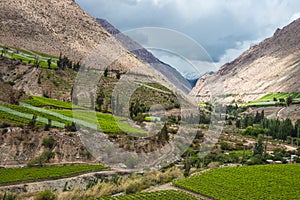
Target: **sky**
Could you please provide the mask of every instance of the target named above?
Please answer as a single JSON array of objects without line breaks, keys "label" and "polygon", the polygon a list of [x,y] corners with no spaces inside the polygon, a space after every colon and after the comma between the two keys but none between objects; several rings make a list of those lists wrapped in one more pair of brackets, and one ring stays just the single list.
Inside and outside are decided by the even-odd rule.
[{"label": "sky", "polygon": [[[139,28],[148,27],[159,27],[177,31],[185,35],[199,44],[207,52],[215,66],[209,69],[215,70],[222,65],[236,58],[251,46],[256,44],[268,37],[271,37],[277,28],[281,28],[300,17],[300,0],[198,0],[98,0],[75,0],[87,13],[96,18],[104,18],[121,31],[126,31]],[[169,52],[156,51],[152,49],[151,52],[163,61],[169,63],[187,77],[194,70],[177,57]],[[200,67],[202,61],[196,59],[192,61],[194,67]]]}]

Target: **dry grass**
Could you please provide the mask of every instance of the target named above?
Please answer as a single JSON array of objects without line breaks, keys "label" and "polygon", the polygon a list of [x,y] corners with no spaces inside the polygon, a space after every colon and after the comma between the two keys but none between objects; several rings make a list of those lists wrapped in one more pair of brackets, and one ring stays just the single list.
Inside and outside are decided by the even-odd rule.
[{"label": "dry grass", "polygon": [[[139,192],[147,188],[165,183],[170,182],[175,179],[184,178],[183,173],[177,168],[171,168],[164,172],[156,171],[150,171],[143,174],[133,174],[127,178],[123,178],[121,177],[112,181],[102,182],[97,184],[90,188],[85,190],[81,189],[75,189],[71,191],[63,191],[61,190],[54,192],[56,196],[57,200],[72,200],[93,199],[98,197],[107,196],[119,193],[134,193]],[[37,192],[33,193],[29,193],[11,194],[15,195],[15,199],[18,200],[34,199],[38,194]],[[0,199],[3,199],[4,193],[0,193]]]},{"label": "dry grass", "polygon": [[162,184],[173,180],[178,178],[182,178],[183,176],[182,172],[176,168],[172,168],[165,172],[155,171],[151,171],[146,173],[142,175],[138,174],[133,174],[127,178],[121,178],[115,183],[109,182],[105,182],[99,183],[92,187],[86,190],[82,190],[78,189],[71,191],[64,192],[62,191],[57,192],[58,200],[70,200],[89,199],[104,196],[106,196],[122,192],[127,193],[134,193],[139,192],[143,190],[152,186]]}]

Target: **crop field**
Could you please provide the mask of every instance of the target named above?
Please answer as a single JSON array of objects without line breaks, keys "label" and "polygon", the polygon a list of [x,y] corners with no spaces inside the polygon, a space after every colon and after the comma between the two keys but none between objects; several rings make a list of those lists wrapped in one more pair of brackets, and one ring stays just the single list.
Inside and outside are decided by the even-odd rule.
[{"label": "crop field", "polygon": [[100,171],[108,168],[101,165],[74,165],[72,166],[53,166],[49,167],[33,168],[0,168],[0,185],[2,184],[21,181],[28,181],[44,179],[56,179],[72,175],[79,173],[95,171]]},{"label": "crop field", "polygon": [[49,119],[53,122],[57,121],[58,122],[65,124],[69,124],[71,122],[66,120],[65,120],[47,113],[47,110],[44,111],[46,112],[40,112],[34,109],[31,109],[31,107],[23,106],[13,105],[9,104],[11,105],[2,105],[13,110],[23,113],[30,114],[30,119],[32,119],[32,115],[34,115],[38,116],[37,122],[38,120],[39,122],[39,118],[43,118],[47,119],[46,121],[42,121],[40,122],[47,123],[48,123],[48,119]]},{"label": "crop field", "polygon": [[95,200],[200,200],[200,198],[194,196],[189,194],[182,191],[170,190],[165,190],[161,191],[144,193],[131,194],[127,195],[111,196],[98,198]]},{"label": "crop field", "polygon": [[[37,115],[37,125],[40,126],[47,124],[49,118],[51,121],[51,125],[56,127],[63,128],[68,125],[74,122],[78,125],[100,130],[106,133],[118,133],[125,132],[131,134],[145,135],[148,133],[140,129],[134,128],[127,123],[125,118],[114,116],[110,114],[95,112],[83,108],[78,106],[79,109],[75,110],[71,110],[73,105],[71,103],[59,101],[42,97],[32,96],[32,100],[26,100],[21,102],[20,105],[0,105],[0,122],[4,122],[11,123],[17,125],[27,125],[33,117],[33,115]],[[59,109],[47,109],[42,107],[50,107],[55,108]]]},{"label": "crop field", "polygon": [[299,199],[300,195],[300,186],[299,182],[300,178],[300,164],[289,164],[287,165],[261,165],[255,166],[233,167],[229,167],[213,169],[191,177],[172,182],[175,185],[215,199],[282,199]]},{"label": "crop field", "polygon": [[134,128],[128,125],[125,121],[127,119],[120,117],[114,117],[113,115],[96,112],[77,110],[71,111],[73,110],[53,110],[53,109],[50,111],[56,112],[64,116],[66,116],[72,118],[74,117],[78,124],[82,122],[86,122],[90,124],[93,124],[98,127],[98,129],[104,131],[102,132],[115,133],[119,133],[123,131],[129,133],[135,133],[144,135],[148,133],[144,131],[139,129]]},{"label": "crop field", "polygon": [[[6,57],[17,60],[22,60],[22,62],[28,64],[32,64],[34,63],[36,59],[38,59],[39,65],[44,68],[48,68],[48,59],[51,59],[51,68],[57,68],[57,63],[58,57],[48,55],[27,50],[20,49],[20,50],[15,49],[11,47],[9,47],[7,51],[4,55]],[[2,46],[0,46],[0,51],[2,51],[4,47]]]},{"label": "crop field", "polygon": [[11,123],[16,125],[20,125],[27,124],[30,122],[30,119],[13,114],[9,112],[7,112],[7,109],[5,107],[1,106],[0,107],[0,122],[3,123]]},{"label": "crop field", "polygon": [[296,99],[300,98],[300,92],[294,92],[290,93],[282,93],[268,94],[259,99],[258,101],[273,101],[274,96],[276,99],[280,99],[281,98],[285,99],[289,96],[290,96],[294,99]]},{"label": "crop field", "polygon": [[153,83],[149,83],[145,84],[145,83],[136,82],[136,85],[137,83],[140,87],[141,86],[154,90],[159,92],[168,94],[172,94],[172,92],[167,88],[161,85]]},{"label": "crop field", "polygon": [[42,107],[48,107],[50,106],[56,108],[70,109],[75,108],[82,108],[82,107],[75,105],[74,105],[70,102],[66,102],[55,100],[54,99],[37,96],[31,96],[31,99],[27,100],[23,100],[22,102],[28,104],[33,105],[31,106]]},{"label": "crop field", "polygon": [[[290,93],[280,93],[268,94],[255,101],[247,103],[246,106],[255,106],[259,107],[270,106],[282,105],[286,105],[285,101],[287,97],[291,96],[293,100],[294,103],[299,103],[300,101],[300,92],[294,92]],[[281,102],[278,100],[283,99],[284,101],[285,102]],[[275,98],[278,101],[274,101]]]}]

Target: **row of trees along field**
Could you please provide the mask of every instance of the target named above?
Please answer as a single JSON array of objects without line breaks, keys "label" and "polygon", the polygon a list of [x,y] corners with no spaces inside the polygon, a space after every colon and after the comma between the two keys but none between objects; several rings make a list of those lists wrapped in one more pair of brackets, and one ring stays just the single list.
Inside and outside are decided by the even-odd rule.
[{"label": "row of trees along field", "polygon": [[268,119],[264,117],[264,111],[260,112],[262,113],[257,112],[255,116],[248,114],[244,115],[241,119],[237,119],[236,122],[236,127],[245,129],[242,133],[246,135],[249,135],[257,137],[259,133],[260,134],[264,134],[270,136],[271,136],[275,139],[287,140],[288,137],[298,137],[299,139],[300,125],[300,120],[299,120],[293,125],[292,121],[288,118],[284,120],[274,119]]}]

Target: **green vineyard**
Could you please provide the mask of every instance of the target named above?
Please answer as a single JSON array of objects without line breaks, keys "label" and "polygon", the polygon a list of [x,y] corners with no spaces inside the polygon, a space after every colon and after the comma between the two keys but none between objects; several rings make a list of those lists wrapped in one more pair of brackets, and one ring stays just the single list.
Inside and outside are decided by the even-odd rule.
[{"label": "green vineyard", "polygon": [[43,179],[57,179],[62,177],[85,172],[98,171],[100,171],[108,168],[101,165],[74,165],[72,166],[53,166],[49,167],[33,168],[0,168],[0,184],[22,181],[35,181]]},{"label": "green vineyard", "polygon": [[96,200],[200,200],[200,198],[198,198],[182,191],[170,190],[164,190],[162,191],[153,192],[145,193],[141,193],[125,195],[113,196],[97,198]]},{"label": "green vineyard", "polygon": [[[116,117],[110,114],[95,112],[79,106],[75,106],[68,102],[64,102],[43,97],[32,96],[30,100],[25,100],[20,103],[20,105],[10,105],[6,104],[0,105],[0,123],[6,123],[13,124],[19,126],[23,125],[28,125],[33,116],[37,116],[36,123],[37,126],[43,126],[48,123],[48,120],[51,120],[51,125],[54,127],[63,128],[68,125],[74,122],[78,125],[94,129],[97,129],[106,133],[118,133],[125,132],[131,134],[137,134],[144,135],[148,133],[144,131],[133,127],[132,127],[127,123],[125,118],[120,117]],[[72,108],[77,108],[73,111]]]},{"label": "green vineyard", "polygon": [[290,164],[288,165],[264,165],[256,166],[234,167],[230,167],[213,169],[191,177],[173,182],[173,184],[179,187],[187,189],[214,199],[235,199],[239,200],[244,199],[294,199],[299,199],[300,195],[300,187],[299,183],[300,177],[300,164]]},{"label": "green vineyard", "polygon": [[282,105],[286,105],[286,101],[287,97],[292,97],[293,101],[293,103],[299,103],[300,101],[300,92],[293,92],[289,93],[278,93],[268,94],[255,101],[247,103],[246,106],[253,106],[258,107],[271,106]]}]

